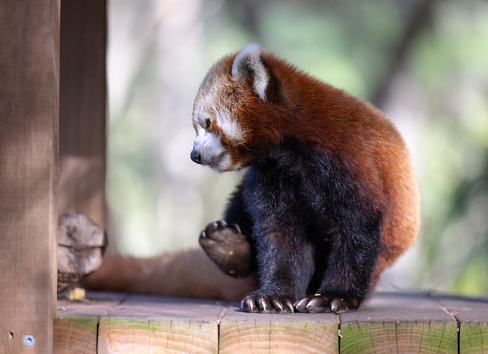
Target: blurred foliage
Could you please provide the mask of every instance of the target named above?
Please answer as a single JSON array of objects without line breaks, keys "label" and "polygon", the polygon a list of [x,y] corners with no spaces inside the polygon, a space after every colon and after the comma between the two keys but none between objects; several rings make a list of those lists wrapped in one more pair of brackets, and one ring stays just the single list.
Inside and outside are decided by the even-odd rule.
[{"label": "blurred foliage", "polygon": [[488,3],[469,1],[462,4],[458,2],[447,2],[438,7],[432,28],[422,35],[409,63],[409,69],[423,97],[426,115],[422,128],[423,134],[419,144],[422,151],[420,162],[421,169],[419,177],[423,202],[423,229],[422,248],[424,261],[423,283],[439,284],[446,289],[461,293],[480,293],[488,290],[488,186],[488,71],[486,65],[488,61]]},{"label": "blurred foliage", "polygon": [[[107,189],[111,223],[111,250],[143,256],[186,247],[196,247],[200,228],[221,216],[227,198],[239,177],[239,173],[218,175],[192,163],[189,158],[194,133],[190,119],[193,98],[206,71],[218,58],[253,41],[278,54],[310,74],[367,100],[374,100],[398,127],[410,148],[416,166],[422,198],[422,232],[416,245],[383,278],[384,288],[418,287],[470,294],[488,291],[488,29],[488,3],[483,1],[373,0],[366,2],[330,0],[280,1],[167,0],[157,1],[110,0],[109,74],[110,112]],[[428,4],[428,13],[418,11],[420,4]],[[382,87],[386,89],[384,97],[375,97]],[[411,22],[417,31],[408,32]],[[417,17],[422,15],[423,21],[412,22]]]}]

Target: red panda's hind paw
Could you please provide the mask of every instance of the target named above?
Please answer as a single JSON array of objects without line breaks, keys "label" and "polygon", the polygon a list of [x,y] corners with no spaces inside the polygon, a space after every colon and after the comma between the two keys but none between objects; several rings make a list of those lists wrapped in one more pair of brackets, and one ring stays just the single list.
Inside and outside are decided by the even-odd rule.
[{"label": "red panda's hind paw", "polygon": [[337,314],[347,312],[351,310],[357,309],[359,303],[358,299],[353,298],[351,299],[347,299],[330,296],[319,294],[315,294],[315,295],[303,298],[295,304],[295,308],[297,312],[314,313],[333,313]]},{"label": "red panda's hind paw", "polygon": [[287,296],[282,296],[266,295],[265,293],[261,293],[259,290],[249,294],[242,300],[240,305],[241,311],[253,313],[293,313],[294,311],[292,298]]},{"label": "red panda's hind paw", "polygon": [[225,273],[231,276],[239,278],[248,276],[251,272],[252,259],[250,244],[245,235],[243,235],[238,225],[234,224],[230,226],[224,219],[210,224],[201,232],[199,240],[200,245],[214,263]]}]

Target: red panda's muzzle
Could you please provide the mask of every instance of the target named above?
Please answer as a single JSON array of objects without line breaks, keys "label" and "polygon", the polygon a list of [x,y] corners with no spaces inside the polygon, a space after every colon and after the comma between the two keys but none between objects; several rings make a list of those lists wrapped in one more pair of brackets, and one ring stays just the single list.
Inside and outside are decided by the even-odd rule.
[{"label": "red panda's muzzle", "polygon": [[201,158],[201,154],[197,151],[194,148],[191,152],[190,157],[194,163],[201,164],[202,162]]},{"label": "red panda's muzzle", "polygon": [[197,135],[194,141],[193,148],[190,154],[190,157],[195,163],[208,166],[212,169],[218,172],[231,171],[239,167],[232,163],[229,151],[222,145],[220,137],[212,133],[201,130],[197,130]]}]

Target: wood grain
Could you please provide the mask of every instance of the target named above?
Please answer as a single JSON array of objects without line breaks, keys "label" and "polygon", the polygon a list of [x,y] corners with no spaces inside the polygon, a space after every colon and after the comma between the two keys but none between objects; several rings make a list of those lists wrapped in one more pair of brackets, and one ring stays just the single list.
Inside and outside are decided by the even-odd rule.
[{"label": "wood grain", "polygon": [[460,353],[488,353],[488,298],[460,298],[444,296],[436,298],[459,323],[460,331],[459,345]]},{"label": "wood grain", "polygon": [[99,353],[127,352],[148,353],[188,352],[202,352],[215,353],[218,349],[218,321],[225,307],[214,301],[196,300],[142,296],[133,296],[101,319],[99,329]]},{"label": "wood grain", "polygon": [[89,300],[85,302],[76,302],[65,300],[59,300],[57,307],[57,315],[54,322],[54,353],[82,353],[91,354],[97,352],[98,326],[101,317],[105,315],[119,304],[119,301],[107,300]]},{"label": "wood grain", "polygon": [[229,353],[238,351],[244,353],[253,353],[261,351],[272,352],[284,352],[331,353],[337,353],[339,348],[338,337],[338,316],[333,314],[302,314],[298,313],[290,314],[253,314],[240,312],[237,306],[230,306],[220,322],[220,343],[219,348],[222,353]]},{"label": "wood grain", "polygon": [[[377,294],[358,311],[339,315],[327,314],[303,314],[269,315],[241,313],[236,305],[222,304],[207,300],[196,300],[143,296],[115,297],[111,294],[91,292],[88,296],[90,303],[71,304],[59,303],[55,329],[55,349],[59,352],[88,352],[94,348],[97,321],[100,317],[97,348],[99,353],[118,352],[136,352],[140,353],[159,352],[273,352],[364,353],[457,353],[479,353],[487,352],[488,298],[478,298],[443,296],[430,296],[423,294]],[[104,315],[115,303],[120,304]]]},{"label": "wood grain", "polygon": [[[2,0],[0,4],[0,75],[2,82],[0,89],[0,266],[2,273],[0,280],[0,347],[4,353],[21,353],[25,352],[50,353],[53,346],[53,322],[56,306],[56,258],[58,143],[59,97],[59,0]],[[24,345],[24,337],[30,346]]]},{"label": "wood grain", "polygon": [[61,85],[60,100],[60,164],[59,213],[75,212],[86,215],[101,227],[106,228],[105,184],[106,106],[107,91],[106,78],[107,5],[105,0],[63,0],[61,4],[61,62],[60,81]]},{"label": "wood grain", "polygon": [[457,353],[457,322],[446,313],[436,301],[425,296],[415,295],[375,295],[375,296],[356,312],[345,313],[340,315],[340,330],[341,336],[340,343],[341,353],[375,353],[379,352],[398,353],[428,352],[443,353]]}]

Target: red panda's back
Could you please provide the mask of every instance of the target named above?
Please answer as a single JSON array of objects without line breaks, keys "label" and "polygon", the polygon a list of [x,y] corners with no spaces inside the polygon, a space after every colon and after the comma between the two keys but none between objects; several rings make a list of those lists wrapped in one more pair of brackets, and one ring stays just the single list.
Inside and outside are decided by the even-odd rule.
[{"label": "red panda's back", "polygon": [[405,144],[401,136],[394,126],[381,112],[371,105],[343,91],[326,84],[298,70],[270,54],[264,56],[271,65],[274,74],[281,78],[281,91],[286,100],[285,105],[289,108],[300,107],[301,114],[295,118],[297,122],[286,134],[294,134],[306,144],[310,142],[318,143],[321,148],[339,157],[348,167],[354,180],[358,182],[358,191],[373,207],[381,209],[382,218],[381,231],[381,250],[373,276],[374,283],[383,270],[394,262],[405,250],[411,246],[418,234],[420,225],[420,211],[417,184],[412,162]]}]

